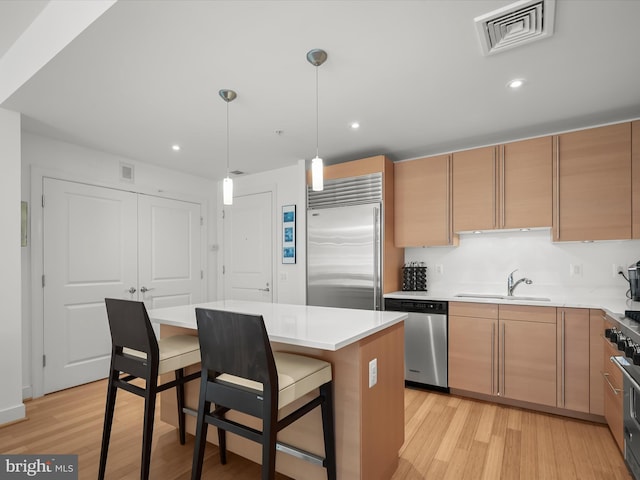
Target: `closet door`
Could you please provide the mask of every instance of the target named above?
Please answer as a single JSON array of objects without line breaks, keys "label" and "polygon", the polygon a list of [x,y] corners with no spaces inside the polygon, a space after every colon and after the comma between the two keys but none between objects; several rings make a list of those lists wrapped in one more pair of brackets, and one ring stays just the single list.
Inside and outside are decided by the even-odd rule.
[{"label": "closet door", "polygon": [[43,227],[44,249],[43,253],[44,269],[44,394],[106,377],[108,372],[111,344],[104,302],[105,297],[137,299],[138,272],[137,249],[137,197],[135,193],[46,178],[43,186],[44,198]]},{"label": "closet door", "polygon": [[138,244],[140,300],[144,300],[148,309],[190,304],[202,301],[203,272],[201,270],[201,213],[199,204],[145,195],[138,195],[138,224],[139,240]]},{"label": "closet door", "polygon": [[45,282],[44,287],[44,394],[107,377],[111,343],[104,301],[106,297],[145,301],[147,309],[200,302],[204,296],[201,266],[201,234],[200,205],[95,186],[46,178],[43,185],[44,199],[43,225]]}]

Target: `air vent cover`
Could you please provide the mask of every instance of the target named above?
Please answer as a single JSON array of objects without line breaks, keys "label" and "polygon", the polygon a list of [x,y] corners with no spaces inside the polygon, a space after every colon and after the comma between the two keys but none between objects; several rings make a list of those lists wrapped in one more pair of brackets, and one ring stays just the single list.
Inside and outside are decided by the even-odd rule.
[{"label": "air vent cover", "polygon": [[555,10],[555,0],[522,0],[515,3],[478,17],[474,19],[482,49],[483,55],[490,55],[535,41],[540,40],[553,34]]}]

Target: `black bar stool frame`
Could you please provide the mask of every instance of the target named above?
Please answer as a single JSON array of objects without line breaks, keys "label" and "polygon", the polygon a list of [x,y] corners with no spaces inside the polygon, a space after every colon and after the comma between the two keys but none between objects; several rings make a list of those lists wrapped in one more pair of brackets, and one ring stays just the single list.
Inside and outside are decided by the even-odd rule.
[{"label": "black bar stool frame", "polygon": [[[196,308],[196,315],[200,345],[202,373],[196,430],[196,436],[191,480],[200,480],[201,476],[208,424],[218,427],[220,462],[226,465],[226,430],[262,444],[262,480],[272,480],[275,476],[275,468],[277,433],[318,406],[321,407],[325,455],[322,465],[326,468],[328,480],[337,480],[336,465],[332,383],[331,379],[319,387],[319,395],[278,421],[279,397],[278,372],[262,316]],[[236,410],[261,419],[264,423],[262,432],[224,417],[229,410]],[[232,375],[264,384],[261,392],[224,381],[219,378],[222,374]],[[211,411],[212,403],[215,408]]]},{"label": "black bar stool frame", "polygon": [[[175,380],[158,385],[158,377],[160,361],[159,345],[143,302],[107,298],[105,300],[112,341],[111,365],[109,373],[104,424],[99,467],[98,480],[104,480],[117,391],[120,388],[145,399],[140,479],[145,480],[149,478],[150,461],[155,409],[157,394],[176,386],[180,444],[185,445],[184,383],[199,378],[201,372],[195,372],[185,376],[183,367],[175,371]],[[123,350],[127,348],[146,353],[146,358],[132,355]],[[145,388],[140,387],[129,382],[138,378],[145,379]],[[121,378],[121,372],[127,375]]]}]

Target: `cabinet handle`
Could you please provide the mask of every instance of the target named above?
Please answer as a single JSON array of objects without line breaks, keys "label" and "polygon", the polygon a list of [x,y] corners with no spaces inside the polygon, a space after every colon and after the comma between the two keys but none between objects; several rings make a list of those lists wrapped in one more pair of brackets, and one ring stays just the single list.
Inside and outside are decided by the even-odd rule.
[{"label": "cabinet handle", "polygon": [[452,184],[453,180],[452,179],[453,174],[452,169],[452,156],[448,154],[447,159],[447,169],[448,171],[447,186],[447,234],[448,244],[451,245],[452,243],[453,219],[452,210],[452,190],[453,192]]},{"label": "cabinet handle", "polygon": [[559,137],[557,134],[554,138],[555,142],[555,151],[556,173],[556,182],[555,189],[556,199],[555,204],[556,226],[554,234],[554,238],[559,241],[560,237],[560,169],[559,146]]},{"label": "cabinet handle", "polygon": [[496,161],[496,146],[493,149],[493,179],[492,204],[493,224],[493,228],[496,228],[497,221],[496,202],[497,191],[496,190],[496,176],[497,172]]},{"label": "cabinet handle", "polygon": [[502,327],[502,381],[501,392],[504,397],[506,394],[506,382],[505,380],[506,376],[505,369],[506,371],[505,356],[506,340],[505,329],[505,325],[503,322]]},{"label": "cabinet handle", "polygon": [[506,195],[505,191],[506,187],[506,167],[505,148],[504,143],[501,147],[501,168],[502,172],[501,177],[501,228],[505,228],[506,224],[506,205],[505,201]]},{"label": "cabinet handle", "polygon": [[610,374],[605,372],[601,372],[603,377],[613,392],[616,396],[623,390],[621,389],[615,388],[610,381],[608,377],[610,376]]},{"label": "cabinet handle", "polygon": [[564,409],[565,406],[565,311],[563,310],[561,314],[561,404]]},{"label": "cabinet handle", "polygon": [[494,368],[494,354],[495,346],[494,348],[495,340],[495,323],[492,323],[491,336],[491,367],[490,371],[491,375],[491,395],[493,395],[495,391],[494,388],[494,377],[495,373]]}]

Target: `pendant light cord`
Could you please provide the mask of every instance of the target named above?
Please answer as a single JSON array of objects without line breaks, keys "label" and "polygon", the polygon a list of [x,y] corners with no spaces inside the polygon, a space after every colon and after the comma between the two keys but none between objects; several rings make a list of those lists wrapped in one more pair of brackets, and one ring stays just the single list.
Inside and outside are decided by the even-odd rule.
[{"label": "pendant light cord", "polygon": [[319,79],[318,66],[316,66],[316,157],[319,157],[319,84]]},{"label": "pendant light cord", "polygon": [[227,100],[226,105],[226,130],[227,156],[226,160],[227,166],[227,177],[229,177],[229,136],[230,138],[229,131],[229,103]]}]

